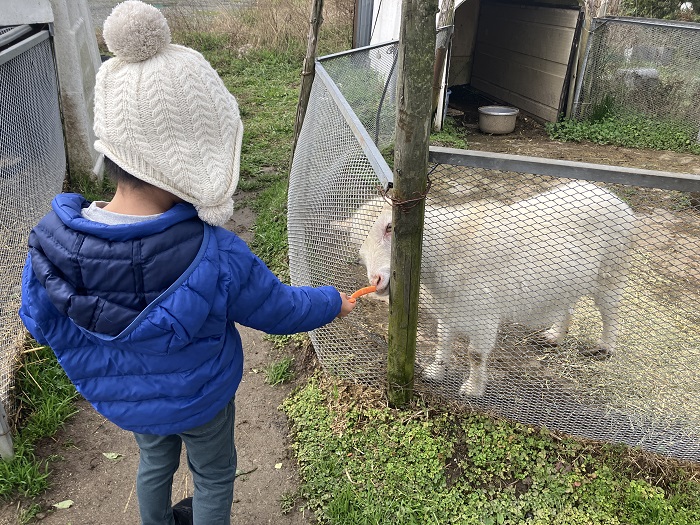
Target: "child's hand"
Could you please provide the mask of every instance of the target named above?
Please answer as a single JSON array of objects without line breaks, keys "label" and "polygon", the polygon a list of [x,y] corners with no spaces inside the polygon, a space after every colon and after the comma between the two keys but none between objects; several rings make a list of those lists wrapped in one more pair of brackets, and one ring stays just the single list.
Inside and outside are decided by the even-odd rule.
[{"label": "child's hand", "polygon": [[337,317],[341,318],[346,316],[353,310],[356,305],[356,302],[350,301],[348,296],[344,292],[339,292],[342,300],[341,310]]}]

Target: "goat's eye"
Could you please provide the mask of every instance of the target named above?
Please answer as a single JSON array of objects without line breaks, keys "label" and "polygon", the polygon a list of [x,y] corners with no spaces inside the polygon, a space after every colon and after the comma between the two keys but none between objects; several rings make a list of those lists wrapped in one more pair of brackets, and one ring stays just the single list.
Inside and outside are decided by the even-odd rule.
[{"label": "goat's eye", "polygon": [[392,224],[390,223],[386,226],[385,233],[386,234],[391,234],[392,232]]}]

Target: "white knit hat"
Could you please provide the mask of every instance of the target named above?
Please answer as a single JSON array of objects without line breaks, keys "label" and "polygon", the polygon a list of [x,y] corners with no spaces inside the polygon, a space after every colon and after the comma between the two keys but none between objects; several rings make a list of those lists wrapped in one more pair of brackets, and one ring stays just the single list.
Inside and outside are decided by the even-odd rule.
[{"label": "white knit hat", "polygon": [[133,176],[167,191],[193,204],[202,220],[213,225],[222,225],[234,213],[232,196],[237,186],[243,128],[236,99],[229,92],[216,72],[201,54],[187,47],[171,44],[170,30],[164,17],[159,10],[138,0],[128,0],[117,5],[104,23],[103,35],[108,48],[116,56],[102,64],[97,74],[95,91],[94,130],[97,137],[95,148]]}]

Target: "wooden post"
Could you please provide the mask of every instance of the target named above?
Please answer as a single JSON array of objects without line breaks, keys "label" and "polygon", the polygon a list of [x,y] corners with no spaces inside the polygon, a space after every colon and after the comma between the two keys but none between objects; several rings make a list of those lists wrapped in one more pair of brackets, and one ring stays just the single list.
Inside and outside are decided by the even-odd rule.
[{"label": "wooden post", "polygon": [[437,10],[437,0],[403,0],[398,62],[396,137],[394,159],[395,171],[394,176],[391,275],[387,373],[387,393],[391,405],[401,406],[410,400],[413,394],[414,366],[416,347],[419,281],[420,274],[424,215],[427,185],[428,150],[431,121],[432,80],[435,55],[435,22]]},{"label": "wooden post", "polygon": [[313,0],[307,44],[307,49],[302,71],[302,79],[294,126],[294,133],[291,156],[290,165],[293,158],[297,143],[304,119],[315,75],[315,63],[318,35],[322,20],[323,0]]}]

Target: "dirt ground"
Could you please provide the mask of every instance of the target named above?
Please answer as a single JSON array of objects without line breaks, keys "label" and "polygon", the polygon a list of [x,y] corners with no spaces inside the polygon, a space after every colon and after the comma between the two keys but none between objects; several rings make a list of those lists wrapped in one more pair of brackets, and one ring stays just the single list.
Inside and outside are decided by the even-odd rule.
[{"label": "dirt ground", "polygon": [[[138,460],[138,450],[132,435],[106,421],[82,400],[78,405],[79,411],[52,440],[42,445],[39,453],[44,457],[54,456],[51,466],[50,490],[34,502],[41,504],[42,511],[33,522],[49,525],[136,525],[139,521],[134,481]],[[277,352],[261,333],[242,328],[246,360],[244,379],[237,397],[236,437],[240,470],[245,473],[237,479],[232,523],[295,525],[313,522],[313,517],[297,508],[286,514],[282,512],[281,501],[298,489],[298,478],[289,444],[287,420],[278,407],[289,393],[315,365],[308,355],[299,366],[300,373],[292,384],[273,387],[265,383],[263,368],[278,358]],[[700,158],[691,155],[584,144],[551,142],[540,125],[526,117],[519,118],[514,133],[488,137],[477,130],[476,117],[467,113],[456,117],[467,129],[470,148],[480,150],[700,174]],[[244,204],[251,196],[237,195],[238,209],[228,227],[248,241],[255,215]],[[15,500],[0,504],[0,525],[19,524],[19,509],[26,508],[28,502]],[[184,462],[176,475],[173,497],[175,501],[192,494],[192,483]],[[67,509],[55,509],[53,504],[72,499],[73,505]],[[117,459],[109,459],[104,453],[117,453]]]},{"label": "dirt ground", "polygon": [[591,143],[559,142],[549,140],[543,126],[531,118],[522,115],[518,116],[514,133],[502,135],[489,135],[481,133],[478,129],[478,115],[476,106],[464,106],[459,110],[449,109],[457,122],[465,128],[469,149],[565,160],[586,162],[672,172],[700,174],[700,156],[689,154],[681,154],[669,151],[643,150],[613,146],[603,146]]}]

